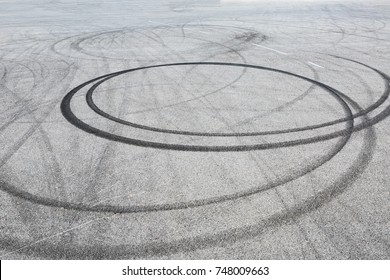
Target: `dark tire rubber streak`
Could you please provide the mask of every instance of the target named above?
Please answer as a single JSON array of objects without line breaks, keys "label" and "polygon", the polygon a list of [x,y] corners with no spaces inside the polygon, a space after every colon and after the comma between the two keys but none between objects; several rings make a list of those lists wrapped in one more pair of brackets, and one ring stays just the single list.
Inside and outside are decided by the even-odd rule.
[{"label": "dark tire rubber streak", "polygon": [[[65,97],[61,105],[61,109],[62,113],[67,120],[75,126],[89,133],[106,139],[137,146],[161,149],[182,151],[205,152],[234,152],[257,150],[263,150],[277,148],[288,147],[307,144],[332,139],[341,136],[345,136],[349,134],[349,130],[353,125],[353,114],[346,102],[343,99],[340,92],[335,89],[324,84],[306,77],[281,70],[259,66],[244,64],[227,63],[217,62],[187,62],[183,63],[177,63],[140,67],[104,75],[86,82],[70,91]],[[73,97],[77,92],[86,86],[94,82],[104,79],[104,81],[117,76],[134,71],[152,68],[172,66],[181,66],[184,65],[211,65],[245,67],[263,70],[273,71],[303,79],[325,89],[341,104],[346,115],[347,128],[346,129],[323,135],[301,139],[281,142],[267,143],[248,145],[216,146],[209,146],[187,145],[162,143],[140,140],[112,134],[108,132],[98,129],[87,124],[76,117],[72,111],[70,104]],[[317,127],[317,125],[300,128],[285,130],[281,132],[271,132],[272,134],[294,132],[307,130],[311,130]],[[135,124],[132,125],[145,130],[147,127]],[[112,118],[112,116],[100,111],[101,114],[108,118]],[[228,136],[243,136],[240,134],[234,134]],[[263,136],[271,133],[269,132],[263,132]],[[204,133],[199,134],[204,136]],[[211,136],[206,134],[205,136]]]},{"label": "dark tire rubber streak", "polygon": [[[305,167],[300,171],[295,174],[270,183],[264,186],[233,194],[203,199],[180,203],[176,203],[155,205],[125,206],[104,205],[90,206],[79,203],[66,202],[39,196],[19,189],[4,182],[1,182],[1,189],[12,195],[22,198],[31,202],[52,207],[57,207],[74,210],[98,212],[129,213],[140,212],[161,211],[190,208],[219,203],[250,196],[296,179],[314,170],[332,158],[344,147],[353,131],[361,130],[382,120],[390,114],[390,106],[386,107],[383,111],[369,121],[364,122],[355,127],[353,125],[353,115],[347,104],[345,109],[350,117],[347,129],[340,134],[342,137],[331,151],[314,164]],[[70,101],[73,95],[79,90],[89,84],[104,78],[110,77],[113,74],[108,74],[89,81],[77,87],[66,95],[61,105],[62,112],[67,116],[67,109],[70,105]],[[389,84],[390,78],[380,71],[370,67],[373,70],[382,76],[386,83],[386,88],[383,95],[389,96]],[[341,99],[345,98],[349,104],[351,102],[350,98],[337,91],[337,96]],[[78,124],[78,120],[76,117],[67,119]],[[114,73],[118,75],[129,72],[129,70]],[[346,104],[344,100],[342,104]],[[69,113],[74,116],[72,112]]]},{"label": "dark tire rubber streak", "polygon": [[[345,110],[349,117],[348,126],[345,131],[340,131],[338,135],[343,136],[330,153],[326,155],[316,163],[305,167],[295,174],[270,183],[266,185],[241,192],[223,196],[180,203],[163,204],[155,205],[125,206],[104,205],[90,206],[79,203],[74,203],[38,196],[10,185],[1,181],[1,189],[12,195],[22,198],[31,202],[52,207],[57,207],[74,210],[100,212],[128,213],[157,211],[181,209],[196,207],[218,203],[250,196],[272,188],[298,178],[312,171],[331,159],[345,146],[352,132],[363,129],[378,122],[387,117],[390,113],[390,105],[383,111],[369,121],[361,123],[356,127],[354,127],[352,111],[343,99],[344,98],[349,102],[351,102],[349,98],[343,94],[335,90],[335,96],[341,99]],[[70,101],[74,94],[82,88],[89,84],[111,76],[114,74],[109,74],[91,80],[75,88],[65,96],[61,105],[61,109],[64,115],[70,122],[78,127],[82,123],[80,128],[84,130],[83,123],[74,116],[70,109]],[[336,137],[335,132],[324,137],[323,136],[308,138],[307,143],[329,139]],[[388,96],[389,92],[389,84],[390,78],[380,71],[370,67],[373,70],[380,74],[386,82],[386,87],[384,95]],[[119,75],[129,72],[129,69],[124,71],[116,72],[115,75]],[[95,132],[94,128],[89,126],[86,128],[91,128],[91,133]],[[108,133],[110,138],[113,135]],[[177,65],[184,65],[182,63]]]}]

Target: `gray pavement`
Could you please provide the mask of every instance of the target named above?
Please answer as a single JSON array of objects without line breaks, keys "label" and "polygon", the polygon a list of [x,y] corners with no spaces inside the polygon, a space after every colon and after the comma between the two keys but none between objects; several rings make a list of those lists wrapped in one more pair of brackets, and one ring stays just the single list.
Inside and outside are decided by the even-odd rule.
[{"label": "gray pavement", "polygon": [[390,259],[390,148],[390,102],[389,98],[390,66],[390,4],[385,1],[285,1],[281,2],[217,0],[155,1],[24,1],[0,1],[0,259]]}]

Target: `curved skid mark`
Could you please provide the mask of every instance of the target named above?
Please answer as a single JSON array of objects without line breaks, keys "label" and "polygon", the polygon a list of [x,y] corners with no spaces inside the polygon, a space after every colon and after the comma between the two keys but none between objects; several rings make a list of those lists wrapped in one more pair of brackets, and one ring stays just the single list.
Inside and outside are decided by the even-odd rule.
[{"label": "curved skid mark", "polygon": [[[337,123],[345,121],[350,122],[353,117],[347,104],[342,100],[338,91],[326,85],[314,80],[295,74],[281,70],[253,65],[229,63],[215,62],[186,62],[184,63],[178,63],[141,67],[105,75],[89,81],[74,89],[65,96],[61,105],[61,109],[64,116],[67,120],[77,127],[89,133],[108,139],[124,143],[140,146],[164,149],[190,151],[242,151],[267,149],[298,145],[331,139],[340,136],[348,134],[345,130],[338,131],[320,136],[283,142],[279,142],[263,144],[230,146],[205,146],[183,145],[169,144],[139,140],[112,134],[90,126],[79,119],[74,115],[70,108],[70,102],[72,98],[79,90],[85,86],[101,79],[103,79],[93,86],[87,95],[87,100],[90,106],[95,106],[89,99],[93,90],[103,82],[113,77],[129,72],[151,68],[184,65],[218,65],[242,67],[273,71],[297,77],[310,82],[326,89],[342,105],[343,109],[346,113],[347,117],[341,120],[337,120],[331,123]],[[98,110],[98,108],[92,107],[96,112],[105,117],[120,123],[130,125],[134,127],[161,132],[167,132],[178,134],[205,136],[247,136],[276,134],[300,131],[309,130],[330,125],[329,123],[286,130],[250,133],[216,133],[214,134],[175,131],[147,127],[128,122],[118,119]]]},{"label": "curved skid mark", "polygon": [[[247,191],[241,193],[203,200],[198,200],[187,203],[167,204],[163,205],[143,206],[118,207],[110,205],[99,205],[95,207],[91,207],[77,203],[65,202],[33,195],[27,192],[18,189],[3,182],[2,185],[2,189],[12,194],[36,203],[53,207],[60,207],[85,211],[110,212],[122,213],[133,212],[155,211],[179,209],[194,207],[216,203],[249,196],[274,187],[287,182],[295,178],[289,178],[281,182],[273,182],[266,187],[258,188]],[[382,120],[390,114],[390,105],[386,109],[370,120],[362,123],[357,128],[353,126],[353,118],[350,118],[348,126],[341,136],[344,135],[334,149],[335,149],[335,153],[331,153],[321,162],[320,160],[319,166],[333,157],[346,143],[352,132],[366,128]],[[104,76],[96,78],[83,84],[76,88],[67,95],[68,98],[72,94],[88,84],[103,78],[109,77],[113,74],[108,74]],[[350,98],[339,92],[337,92],[338,96],[344,99],[348,102],[352,102]],[[324,138],[314,137],[307,142],[315,141],[323,141]],[[352,116],[352,112],[346,104],[344,104],[345,108],[344,108],[349,115]],[[315,166],[301,172],[305,174],[316,168]],[[382,78],[388,83],[389,77],[382,74]],[[64,101],[61,107],[64,113]],[[117,73],[126,73],[127,70]],[[389,91],[388,86],[385,91]],[[379,74],[378,70],[374,70]],[[144,70],[144,67],[139,68]],[[66,102],[66,97],[64,99]]]}]

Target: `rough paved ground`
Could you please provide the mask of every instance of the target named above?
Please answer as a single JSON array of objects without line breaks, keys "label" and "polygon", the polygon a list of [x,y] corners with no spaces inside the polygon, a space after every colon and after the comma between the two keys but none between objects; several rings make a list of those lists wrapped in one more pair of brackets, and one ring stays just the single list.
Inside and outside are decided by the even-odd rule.
[{"label": "rough paved ground", "polygon": [[258,1],[90,1],[0,1],[0,255],[2,259],[119,259],[123,258],[204,259],[388,259],[390,255],[390,175],[389,87],[390,63],[390,5],[373,1],[347,2],[289,1],[277,4]]}]

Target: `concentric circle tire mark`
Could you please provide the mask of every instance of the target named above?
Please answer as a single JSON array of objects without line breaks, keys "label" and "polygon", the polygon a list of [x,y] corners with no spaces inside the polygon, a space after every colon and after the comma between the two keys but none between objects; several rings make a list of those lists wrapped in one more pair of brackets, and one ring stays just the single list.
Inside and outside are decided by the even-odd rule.
[{"label": "concentric circle tire mark", "polygon": [[[306,166],[294,174],[272,182],[267,185],[233,194],[203,199],[180,203],[176,203],[153,205],[125,206],[105,205],[99,205],[91,206],[78,203],[67,202],[35,195],[3,182],[1,187],[5,191],[11,194],[27,200],[31,202],[52,207],[57,207],[74,210],[100,212],[127,213],[141,212],[160,211],[182,209],[214,204],[250,196],[286,183],[302,176],[314,170],[328,161],[332,158],[345,146],[353,131],[359,130],[372,125],[382,120],[390,114],[390,106],[386,107],[384,110],[370,120],[359,124],[358,128],[354,127],[352,112],[346,103],[352,103],[351,99],[342,93],[335,90],[336,94],[343,102],[350,118],[346,124],[349,124],[345,131],[340,132],[341,139],[336,144],[329,153],[310,166]],[[76,118],[70,110],[70,101],[74,94],[82,88],[92,83],[112,76],[113,74],[118,75],[129,72],[129,70],[125,70],[116,73],[104,75],[100,77],[91,80],[75,88],[65,96],[61,105],[61,109],[65,117],[72,123],[78,125],[81,121]],[[387,84],[385,91],[388,95],[389,88],[388,85],[390,78],[378,70],[372,69],[380,74]],[[312,143],[314,138],[319,142],[318,137],[313,137],[307,142]],[[326,136],[330,139],[335,137]],[[69,118],[69,112],[71,117]]]},{"label": "concentric circle tire mark", "polygon": [[[135,68],[104,75],[89,81],[73,89],[66,95],[61,104],[61,111],[65,118],[71,123],[84,131],[106,139],[137,146],[180,151],[209,152],[217,152],[263,150],[277,148],[288,147],[306,144],[332,139],[336,137],[348,135],[353,126],[353,116],[352,112],[337,90],[322,83],[303,76],[277,69],[253,65],[245,64],[217,62],[185,62],[183,63],[176,63],[148,66]],[[323,88],[333,96],[342,106],[346,117],[346,129],[323,135],[288,141],[270,143],[252,144],[254,145],[208,146],[190,145],[172,144],[147,141],[117,135],[98,129],[87,124],[75,116],[70,107],[70,103],[74,95],[80,90],[93,82],[100,81],[94,85],[89,93],[88,101],[90,106],[94,106],[94,103],[91,103],[91,94],[95,88],[100,84],[98,83],[120,75],[139,70],[162,67],[175,66],[181,66],[183,65],[215,65],[222,66],[245,67],[256,69],[272,71],[297,77],[317,85]],[[115,121],[143,129],[149,128],[149,130],[157,130],[157,132],[162,132],[157,128],[152,128],[131,123],[115,118]],[[315,126],[309,126],[309,128],[303,128],[291,129],[288,131],[283,131],[283,133],[314,129]],[[112,119],[113,117],[99,110],[98,113],[107,118]],[[263,136],[271,133],[269,132],[263,132]],[[233,136],[241,136],[241,133],[231,135]],[[184,135],[191,132],[183,132]],[[94,109],[98,110],[95,105]],[[214,136],[221,136],[219,135],[211,135]],[[200,136],[204,135],[202,132]]]},{"label": "concentric circle tire mark", "polygon": [[[186,252],[234,243],[238,240],[244,240],[252,238],[265,232],[269,229],[287,223],[292,219],[319,208],[322,205],[341,193],[357,179],[367,166],[374,152],[375,146],[375,133],[371,125],[381,120],[390,115],[390,106],[388,106],[374,123],[365,115],[364,118],[368,128],[363,140],[364,144],[361,151],[351,167],[327,189],[321,191],[315,196],[307,199],[301,204],[271,216],[255,224],[190,238],[184,238],[168,242],[150,242],[145,244],[135,245],[124,244],[112,246],[108,245],[102,245],[98,246],[94,245],[55,245],[45,240],[39,243],[39,246],[25,246],[24,242],[14,239],[7,239],[1,241],[2,246],[9,249],[19,248],[24,254],[43,256],[54,258],[100,258],[104,259],[133,258],[168,255],[182,252]],[[356,108],[357,103],[348,97],[347,99],[349,104]],[[388,76],[385,81],[389,84],[390,80]]]},{"label": "concentric circle tire mark", "polygon": [[[207,205],[214,204],[249,196],[278,186],[300,177],[312,171],[331,159],[343,148],[349,139],[353,129],[353,123],[352,112],[345,101],[334,91],[334,95],[340,100],[346,113],[350,117],[347,128],[341,136],[343,136],[336,144],[331,151],[318,161],[303,168],[298,172],[293,175],[288,175],[281,179],[270,182],[264,186],[259,187],[237,193],[204,199],[200,199],[181,203],[172,203],[153,205],[127,206],[101,205],[92,206],[76,203],[66,202],[48,198],[41,197],[15,188],[9,185],[4,186],[8,192],[37,203],[49,206],[84,211],[107,212],[121,213],[144,212],[182,209]],[[87,82],[72,90],[64,99],[61,105],[62,111],[65,117],[69,117],[68,113],[73,114],[69,109],[71,99],[74,94],[83,87],[89,84],[102,79],[110,78],[114,75],[119,75],[130,71],[126,70],[115,73],[102,76]],[[240,66],[246,66],[241,64]],[[221,63],[216,64],[220,65]]]}]

